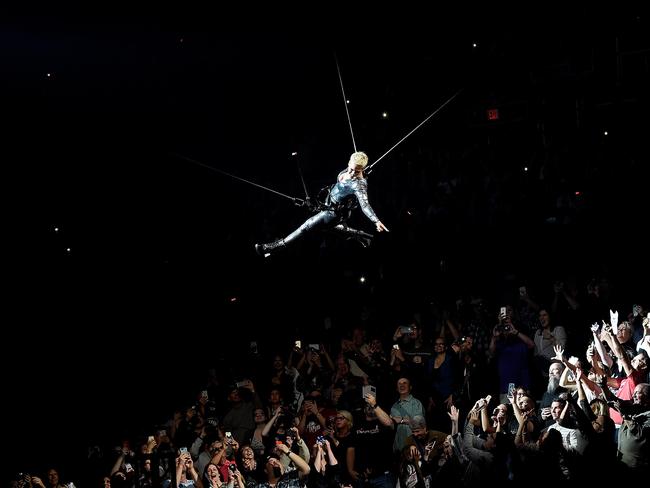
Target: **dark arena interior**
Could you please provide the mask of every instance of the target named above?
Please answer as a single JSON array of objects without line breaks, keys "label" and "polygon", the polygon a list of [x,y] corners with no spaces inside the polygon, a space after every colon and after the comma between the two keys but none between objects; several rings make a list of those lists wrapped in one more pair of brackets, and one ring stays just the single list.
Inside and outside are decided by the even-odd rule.
[{"label": "dark arena interior", "polygon": [[[222,483],[235,460],[248,488],[267,481],[263,465],[271,452],[290,460],[278,486],[399,486],[455,480],[466,485],[523,478],[538,471],[554,481],[648,475],[647,351],[649,344],[648,185],[650,126],[650,16],[631,7],[606,12],[590,7],[527,14],[484,10],[398,14],[390,23],[334,18],[328,27],[284,19],[276,23],[182,13],[175,17],[7,17],[0,19],[1,89],[9,249],[4,256],[8,288],[4,368],[6,443],[17,456],[2,464],[3,483],[22,488],[68,485],[84,488],[200,485],[189,476],[147,475],[143,462],[165,443],[152,435],[166,428],[170,455],[204,437],[226,443],[231,429],[238,445],[216,463]],[[601,370],[590,352],[600,340],[615,364],[590,385],[606,380],[611,408],[619,399],[647,415],[638,445],[619,440],[631,416],[616,422],[607,443],[590,431],[587,451],[563,443],[552,456],[538,446],[555,418],[546,418],[550,363],[581,363],[585,376]],[[307,476],[298,461],[273,444],[256,451],[258,473],[248,475],[242,453],[254,433],[254,419],[233,419],[233,408],[256,406],[272,417],[271,390],[281,382],[285,410],[313,451],[323,447],[309,435],[326,426],[299,420],[315,394],[340,458],[337,479],[318,480],[312,452]],[[284,237],[311,215],[304,198],[320,199],[355,151],[364,151],[375,166],[366,178],[369,204],[390,232],[382,232],[356,207],[347,223],[372,235],[370,246],[317,229],[265,258],[254,247]],[[476,425],[476,439],[496,436],[512,463],[496,455],[487,467],[462,451],[469,411],[488,394],[492,413],[511,383],[526,390],[533,402],[530,439],[534,455],[519,441],[513,407],[507,403],[509,420],[497,434]],[[339,428],[349,412],[356,426],[366,424],[362,387],[375,386],[377,403],[390,418],[387,441],[368,442],[366,430]],[[399,413],[398,379],[407,378],[424,415]],[[429,445],[432,433],[452,434],[451,404],[460,409],[459,434]],[[418,469],[408,457],[408,443],[424,448]],[[504,355],[512,344],[526,345],[523,357]],[[553,358],[549,343],[565,349],[565,362]],[[467,376],[471,360],[483,379]],[[350,449],[356,449],[356,467],[348,466]],[[416,437],[423,416],[429,433]],[[47,478],[52,468],[61,475],[58,483]],[[387,468],[378,482],[377,459]],[[631,354],[626,367],[616,353]],[[187,455],[197,465],[200,450]],[[274,370],[277,355],[286,369]],[[589,328],[598,323],[597,342]]]}]

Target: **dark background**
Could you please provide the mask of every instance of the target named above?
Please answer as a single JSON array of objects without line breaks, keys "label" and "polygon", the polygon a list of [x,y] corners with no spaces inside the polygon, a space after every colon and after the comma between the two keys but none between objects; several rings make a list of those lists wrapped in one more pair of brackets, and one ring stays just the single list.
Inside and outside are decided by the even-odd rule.
[{"label": "dark background", "polygon": [[[306,21],[250,19],[226,14],[209,19],[183,12],[179,16],[89,19],[65,16],[5,18],[0,29],[5,189],[10,250],[6,256],[10,316],[3,326],[10,332],[5,359],[9,443],[25,454],[25,467],[83,458],[86,445],[169,413],[202,379],[202,370],[219,359],[237,361],[235,352],[253,338],[269,345],[305,329],[322,330],[323,317],[332,316],[341,324],[365,302],[379,302],[388,328],[433,297],[440,301],[494,287],[513,274],[534,284],[566,273],[606,275],[617,283],[622,302],[647,297],[647,232],[648,98],[650,49],[648,17],[630,9],[604,12],[578,7],[560,12],[506,12],[484,9],[475,11],[384,13],[382,20],[313,15]],[[391,233],[378,236],[369,251],[323,236],[309,236],[282,255],[266,260],[255,255],[252,244],[283,236],[309,214],[289,201],[173,156],[179,153],[293,196],[303,197],[294,150],[311,193],[332,182],[353,150],[333,53],[338,56],[357,146],[375,160],[462,87],[464,92],[380,162],[368,182],[371,203]],[[489,172],[500,181],[493,207],[509,209],[485,218],[460,211]],[[459,173],[469,184],[438,220],[426,217],[437,183]],[[575,212],[565,225],[553,225],[549,202],[570,194]],[[351,223],[370,232],[372,225],[358,214]],[[500,120],[488,121],[489,108],[499,108]],[[538,182],[543,165],[550,190]]]}]

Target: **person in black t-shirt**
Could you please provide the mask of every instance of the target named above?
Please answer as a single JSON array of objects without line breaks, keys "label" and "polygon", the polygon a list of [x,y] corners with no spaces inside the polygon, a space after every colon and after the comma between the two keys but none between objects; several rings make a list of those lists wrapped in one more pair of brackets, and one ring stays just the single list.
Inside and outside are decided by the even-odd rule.
[{"label": "person in black t-shirt", "polygon": [[393,422],[389,415],[377,404],[376,397],[370,393],[365,393],[364,398],[366,403],[364,407],[364,417],[359,423],[354,425],[353,432],[354,436],[348,449],[348,470],[351,478],[358,484],[365,480],[370,486],[382,488],[391,488],[395,486],[395,481],[391,471],[392,455],[392,446],[394,434]]}]

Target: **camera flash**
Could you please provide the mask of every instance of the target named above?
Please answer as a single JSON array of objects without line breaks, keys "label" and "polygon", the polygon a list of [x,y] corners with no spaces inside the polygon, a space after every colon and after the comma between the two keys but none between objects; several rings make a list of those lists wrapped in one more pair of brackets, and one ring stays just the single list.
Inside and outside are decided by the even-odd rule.
[{"label": "camera flash", "polygon": [[359,280],[361,283],[365,283],[366,279],[364,276],[361,276]]}]

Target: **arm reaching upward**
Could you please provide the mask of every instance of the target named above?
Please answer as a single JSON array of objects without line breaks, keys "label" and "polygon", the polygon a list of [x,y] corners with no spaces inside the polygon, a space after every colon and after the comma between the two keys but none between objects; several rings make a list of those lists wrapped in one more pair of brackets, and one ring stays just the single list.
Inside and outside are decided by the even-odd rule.
[{"label": "arm reaching upward", "polygon": [[604,347],[597,333],[597,328],[594,332],[594,326],[598,326],[595,323],[592,327],[592,332],[594,341],[594,345],[598,353],[603,364],[610,368],[612,367],[613,361],[611,357],[605,352]]}]

